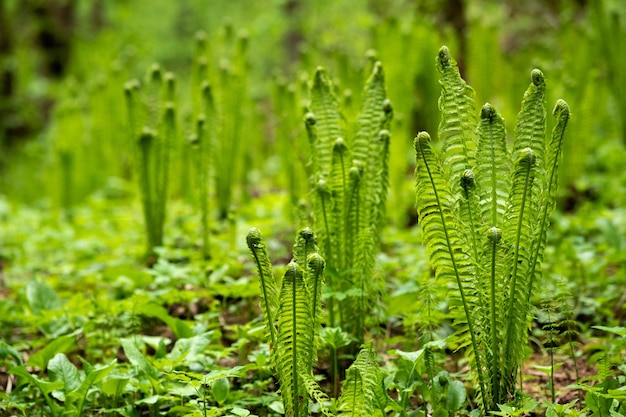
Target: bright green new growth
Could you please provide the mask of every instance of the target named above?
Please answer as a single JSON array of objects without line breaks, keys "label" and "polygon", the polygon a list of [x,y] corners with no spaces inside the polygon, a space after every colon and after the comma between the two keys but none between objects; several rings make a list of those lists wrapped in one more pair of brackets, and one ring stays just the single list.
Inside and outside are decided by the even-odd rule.
[{"label": "bright green new growth", "polygon": [[[333,415],[326,405],[330,399],[321,389],[313,377],[313,365],[316,360],[315,340],[320,334],[321,297],[325,264],[324,259],[318,254],[317,237],[308,227],[298,231],[293,249],[293,259],[286,267],[280,290],[272,272],[271,264],[259,230],[253,227],[247,234],[247,243],[257,267],[262,296],[261,304],[271,343],[270,360],[277,373],[286,416],[309,416],[309,397],[319,404],[321,412],[328,417]],[[340,396],[337,401],[337,411],[343,415],[370,415],[378,410],[384,415],[389,398],[384,387],[382,371],[378,365],[376,352],[371,344],[363,345],[354,362],[347,371]],[[344,341],[336,328],[327,328],[326,340],[332,342],[334,350],[348,342]]]},{"label": "bright green new growth", "polygon": [[257,266],[262,294],[262,306],[266,325],[269,330],[272,345],[271,360],[278,377],[286,415],[296,417],[309,415],[308,403],[309,395],[322,405],[322,411],[327,413],[323,405],[327,398],[315,381],[312,373],[315,356],[315,346],[314,341],[319,323],[318,318],[321,307],[321,292],[325,262],[317,252],[316,235],[308,228],[301,229],[298,233],[293,252],[294,258],[286,267],[280,290],[273,276],[270,262],[259,231],[254,228],[248,232],[247,243]]},{"label": "bright green new growth", "polygon": [[147,254],[153,254],[155,248],[163,245],[163,228],[165,220],[168,177],[170,154],[176,135],[176,116],[174,104],[175,79],[172,73],[163,74],[162,68],[155,64],[149,71],[143,90],[138,80],[132,80],[125,84],[125,91],[129,124],[138,173],[147,239]]},{"label": "bright green new growth", "polygon": [[513,398],[524,346],[526,342],[533,284],[540,278],[549,217],[555,206],[558,167],[565,128],[569,117],[569,108],[562,99],[557,102],[554,112],[557,122],[550,139],[545,138],[544,75],[537,69],[532,71],[530,85],[525,93],[515,130],[515,137],[512,152],[507,149],[504,121],[491,104],[485,104],[480,113],[480,122],[476,123],[473,91],[461,78],[455,63],[444,45],[439,52],[437,62],[442,88],[440,107],[443,116],[438,133],[443,142],[441,159],[432,148],[429,135],[421,131],[415,139],[417,209],[425,244],[436,273],[455,282],[459,290],[451,305],[460,313],[457,318],[461,344],[470,346],[470,360],[477,373],[481,401],[485,411],[495,410],[497,405]]},{"label": "bright green new growth", "polygon": [[321,251],[328,263],[328,283],[334,293],[328,301],[330,326],[339,325],[359,341],[363,342],[364,319],[371,301],[375,301],[374,256],[379,243],[379,230],[384,214],[388,183],[388,155],[390,135],[388,130],[393,112],[389,101],[386,97],[383,70],[380,63],[376,63],[364,89],[362,108],[354,127],[354,137],[347,138],[346,130],[342,125],[342,118],[332,85],[324,69],[318,68],[310,86],[308,112],[304,119],[310,143],[313,174],[311,178],[314,202],[314,216],[320,238]]}]

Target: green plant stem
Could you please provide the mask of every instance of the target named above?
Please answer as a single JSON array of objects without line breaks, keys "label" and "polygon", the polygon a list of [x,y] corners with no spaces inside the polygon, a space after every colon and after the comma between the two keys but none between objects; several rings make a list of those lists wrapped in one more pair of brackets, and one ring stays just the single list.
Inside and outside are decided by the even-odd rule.
[{"label": "green plant stem", "polygon": [[333,347],[331,349],[331,373],[333,380],[332,379],[333,391],[333,397],[338,399],[339,385],[338,364],[337,353],[337,349]]},{"label": "green plant stem", "polygon": [[266,280],[269,278],[264,275],[262,265],[260,260],[256,252],[256,250],[252,250],[252,252],[257,268],[260,278],[263,295],[265,310],[268,326],[270,330],[270,337],[273,347],[277,346],[276,345],[276,338],[274,326],[274,320],[269,303],[269,297],[266,285]]},{"label": "green plant stem", "polygon": [[297,308],[297,271],[295,271],[296,266],[294,263],[294,274],[292,288],[292,301],[293,305],[292,312],[292,335],[293,339],[292,352],[292,377],[293,391],[294,417],[298,417],[299,413],[298,394],[298,372],[297,359],[298,347],[297,334],[298,336],[297,327],[297,316],[296,312]]},{"label": "green plant stem", "polygon": [[[321,196],[321,201],[325,234],[326,255],[327,259],[331,262],[333,261],[332,250],[332,244],[330,236],[329,224],[327,216],[325,195],[323,193]],[[334,327],[335,323],[334,293],[330,295],[328,302],[329,318],[329,323],[330,327]],[[333,286],[333,279],[332,274],[328,274],[328,283],[331,289],[336,290]]]},{"label": "green plant stem", "polygon": [[490,303],[491,325],[491,342],[492,358],[491,381],[491,389],[492,399],[495,402],[499,402],[499,389],[500,383],[498,375],[499,363],[499,358],[497,334],[498,335],[496,305],[496,259],[497,245],[498,243],[496,237],[494,236],[492,244],[491,269],[490,285],[491,285]]}]

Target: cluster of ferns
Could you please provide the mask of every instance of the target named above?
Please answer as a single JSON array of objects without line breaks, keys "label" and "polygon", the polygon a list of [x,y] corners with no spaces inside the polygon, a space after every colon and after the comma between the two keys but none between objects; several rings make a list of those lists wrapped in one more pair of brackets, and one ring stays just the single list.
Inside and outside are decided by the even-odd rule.
[{"label": "cluster of ferns", "polygon": [[[539,281],[550,215],[555,206],[558,166],[570,108],[560,99],[552,112],[556,120],[551,136],[546,136],[545,79],[541,71],[534,69],[516,123],[511,149],[508,145],[504,121],[493,106],[487,103],[477,112],[472,88],[461,78],[456,64],[445,45],[435,58],[442,88],[439,104],[442,117],[439,129],[440,152],[432,146],[429,134],[421,131],[414,140],[416,159],[416,206],[424,243],[434,272],[457,287],[449,302],[455,323],[457,343],[466,348],[479,390],[477,400],[485,414],[513,398],[521,378],[520,367],[527,339],[532,291]],[[316,402],[324,414],[372,415],[394,405],[388,395],[373,346],[365,341],[365,320],[377,302],[378,293],[374,259],[379,246],[379,231],[384,217],[388,172],[389,126],[394,112],[386,96],[382,65],[376,62],[365,86],[361,112],[352,129],[345,129],[329,78],[323,69],[318,69],[310,84],[309,105],[304,121],[310,139],[312,168],[311,189],[315,233],[307,227],[298,232],[292,258],[281,280],[275,280],[266,248],[257,229],[251,229],[246,240],[258,269],[264,315],[271,344],[271,362],[277,374],[286,416],[309,416],[309,402]],[[340,396],[332,402],[312,376],[321,326],[340,327],[362,348],[346,372]]]}]

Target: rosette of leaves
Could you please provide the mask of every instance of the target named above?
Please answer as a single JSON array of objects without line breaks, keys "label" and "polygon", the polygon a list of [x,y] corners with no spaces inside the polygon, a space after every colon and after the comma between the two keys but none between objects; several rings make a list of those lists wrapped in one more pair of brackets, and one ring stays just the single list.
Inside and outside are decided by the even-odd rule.
[{"label": "rosette of leaves", "polygon": [[568,104],[558,99],[553,114],[557,121],[550,137],[546,137],[546,123],[544,99],[546,83],[543,73],[537,69],[532,71],[530,84],[524,96],[516,125],[512,150],[507,145],[504,120],[491,104],[485,104],[480,111],[480,121],[476,116],[473,91],[460,76],[455,62],[445,46],[440,49],[436,60],[442,89],[439,105],[442,116],[438,136],[442,144],[440,154],[434,150],[428,133],[420,132],[415,139],[417,210],[427,251],[438,276],[449,279],[456,284],[458,291],[451,300],[461,345],[468,345],[471,363],[477,375],[481,403],[485,411],[497,410],[496,404],[507,402],[514,396],[529,324],[531,294],[541,275],[541,267],[550,215],[555,206],[558,169],[565,129],[570,116]]}]

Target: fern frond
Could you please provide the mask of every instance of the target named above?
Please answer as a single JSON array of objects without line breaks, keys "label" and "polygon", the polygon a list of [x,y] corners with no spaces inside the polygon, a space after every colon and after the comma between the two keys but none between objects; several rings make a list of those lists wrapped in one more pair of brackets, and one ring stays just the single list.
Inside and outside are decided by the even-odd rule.
[{"label": "fern frond", "polygon": [[314,348],[310,330],[313,325],[311,311],[310,300],[302,270],[294,261],[287,265],[282,284],[279,301],[279,308],[277,316],[277,334],[275,354],[275,364],[279,379],[286,415],[290,417],[299,417],[308,415],[308,398],[305,387],[301,382],[300,374],[307,372],[309,368],[305,362],[310,356],[310,351]]},{"label": "fern frond", "polygon": [[510,185],[510,178],[511,166],[510,157],[506,145],[506,133],[503,119],[491,104],[486,103],[481,110],[481,120],[478,127],[479,139],[475,172],[480,187],[479,192],[482,216],[483,222],[489,227],[502,227]]},{"label": "fern frond", "polygon": [[262,294],[261,303],[265,318],[266,326],[269,330],[270,336],[270,340],[274,349],[276,348],[277,339],[276,334],[276,325],[275,321],[279,303],[278,298],[278,292],[270,260],[267,253],[266,247],[262,239],[259,229],[255,228],[251,228],[247,235],[246,241],[256,265]]},{"label": "fern frond", "polygon": [[544,98],[546,85],[543,73],[538,68],[531,71],[531,82],[523,97],[521,110],[518,115],[515,130],[515,136],[512,160],[515,161],[520,157],[520,152],[527,147],[533,150],[535,162],[535,168],[538,176],[543,177],[543,171],[545,167],[544,161],[546,118]]},{"label": "fern frond", "polygon": [[341,125],[341,117],[337,101],[332,89],[332,84],[324,68],[319,67],[316,72],[310,90],[310,100],[309,109],[316,117],[316,127],[317,139],[312,153],[313,157],[317,161],[313,164],[318,166],[322,172],[329,172],[332,161],[332,151],[334,142],[340,137],[343,137]]},{"label": "fern frond", "polygon": [[346,213],[349,195],[348,186],[348,173],[349,169],[348,162],[348,148],[342,138],[338,138],[334,142],[332,150],[332,163],[328,180],[332,204],[329,228],[332,235],[328,238],[336,245],[332,249],[332,253],[334,257],[332,260],[334,267],[340,271],[345,272],[346,258],[346,252],[341,246],[346,236]]},{"label": "fern frond", "polygon": [[415,172],[418,216],[423,232],[423,237],[429,257],[438,277],[451,279],[457,284],[464,314],[467,319],[467,326],[470,337],[470,341],[477,366],[481,395],[484,402],[486,397],[482,365],[473,323],[471,319],[470,303],[465,294],[464,280],[472,274],[465,254],[461,248],[455,220],[453,216],[453,197],[444,175],[440,161],[432,149],[428,133],[420,132],[414,142],[416,154],[416,167]]},{"label": "fern frond", "polygon": [[327,417],[335,417],[325,404],[330,401],[327,395],[322,391],[320,387],[315,380],[312,374],[308,373],[304,373],[300,376],[302,377],[302,382],[309,396],[315,400],[319,404],[321,413]]},{"label": "fern frond", "polygon": [[317,245],[317,235],[308,227],[303,227],[297,232],[295,241],[293,247],[293,262],[295,262],[307,271],[307,260],[309,255],[318,251],[319,249]]},{"label": "fern frond", "polygon": [[510,196],[509,209],[507,214],[504,232],[513,246],[513,252],[508,269],[510,273],[507,304],[503,356],[503,369],[505,389],[505,393],[512,394],[516,381],[515,375],[520,362],[526,334],[525,329],[530,306],[526,299],[530,277],[529,271],[530,265],[530,253],[532,242],[532,229],[535,218],[531,200],[537,197],[533,194],[536,162],[535,153],[532,149],[527,147],[519,151],[519,157],[515,165]]},{"label": "fern frond", "polygon": [[558,168],[561,156],[565,131],[570,118],[570,110],[568,105],[564,100],[559,99],[556,104],[553,111],[553,115],[556,119],[556,124],[553,129],[551,138],[547,145],[546,160],[546,175],[544,179],[544,183],[542,187],[542,195],[539,201],[541,209],[530,253],[530,263],[529,272],[531,280],[528,287],[527,302],[530,302],[534,282],[541,276],[540,266],[543,260],[543,256],[549,223],[549,218],[556,205],[556,197],[558,185]]},{"label": "fern frond", "polygon": [[[311,309],[312,323],[310,331],[311,333],[311,340],[315,340],[315,334],[319,333],[320,325],[318,318],[321,316],[322,302],[322,290],[324,283],[324,278],[325,260],[316,252],[309,254],[306,261],[307,266],[305,276],[305,280],[311,300]],[[307,365],[311,371],[316,353],[313,346],[306,361]]]},{"label": "fern frond", "polygon": [[436,60],[436,67],[440,74],[441,95],[439,99],[439,107],[442,117],[438,131],[439,140],[443,141],[442,160],[447,162],[448,177],[454,185],[452,191],[459,192],[460,177],[465,170],[473,167],[476,148],[475,130],[477,123],[473,89],[461,78],[456,62],[451,56],[447,47],[442,45]]},{"label": "fern frond", "polygon": [[359,161],[366,164],[366,170],[369,170],[370,156],[370,150],[387,112],[384,111],[383,104],[386,98],[384,71],[380,62],[376,62],[373,69],[372,73],[366,82],[363,93],[363,98],[361,111],[357,120],[357,130],[356,135],[352,144],[353,151],[352,158]]},{"label": "fern frond", "polygon": [[377,410],[381,411],[384,415],[385,407],[387,406],[389,398],[384,387],[382,373],[376,359],[376,354],[371,344],[363,345],[355,360],[346,372],[346,378],[342,385],[342,394],[338,401],[337,409],[342,415],[353,416],[370,416]]}]

